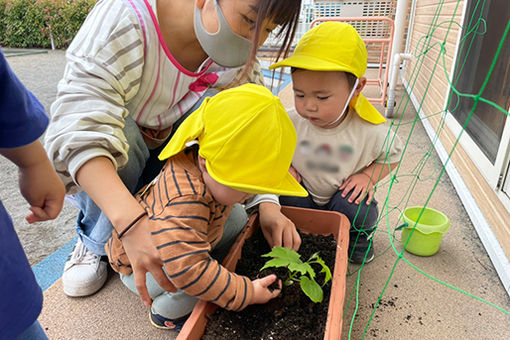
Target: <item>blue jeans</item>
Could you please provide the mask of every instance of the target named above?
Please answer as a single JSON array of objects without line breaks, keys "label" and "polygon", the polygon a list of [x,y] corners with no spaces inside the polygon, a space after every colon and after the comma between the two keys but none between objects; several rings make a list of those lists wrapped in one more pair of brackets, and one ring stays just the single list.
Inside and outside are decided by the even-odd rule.
[{"label": "blue jeans", "polygon": [[[169,136],[168,140],[159,147],[153,150],[149,150],[138,127],[133,119],[129,117],[125,119],[125,126],[123,131],[129,145],[128,158],[128,162],[126,166],[118,171],[120,178],[133,195],[142,187],[153,179],[160,171],[165,163],[165,161],[160,161],[157,157],[164,147],[172,135]],[[89,196],[83,191],[74,195],[76,204],[80,209],[77,219],[77,223],[76,230],[78,235],[88,250],[99,255],[106,255],[104,247],[109,238],[111,237],[113,226],[107,217]],[[205,98],[213,95],[218,91],[212,90],[208,90],[205,94],[197,103],[174,124],[172,134],[174,133],[185,118],[198,108]]]},{"label": "blue jeans", "polygon": [[[153,312],[162,316],[168,319],[177,319],[187,315],[191,312],[198,301],[197,297],[189,295],[180,290],[174,293],[168,292],[161,288],[150,273],[146,273],[146,285],[150,296],[153,300],[152,307]],[[211,256],[220,263],[226,255],[242,230],[248,219],[246,212],[240,204],[235,204],[225,224],[223,234],[220,241],[212,250]],[[131,291],[138,295],[138,292],[135,285],[134,274],[126,275],[120,274],[121,280]]]},{"label": "blue jeans", "polygon": [[17,339],[18,340],[48,340],[48,338],[45,332],[38,321],[37,319],[33,324],[20,335]]},{"label": "blue jeans", "polygon": [[374,198],[370,204],[371,205],[366,205],[366,198],[359,204],[347,202],[350,195],[350,193],[345,196],[347,197],[342,197],[342,191],[337,191],[326,205],[320,206],[315,203],[310,195],[306,197],[280,196],[279,200],[281,205],[285,205],[306,208],[339,212],[345,215],[349,220],[351,224],[350,233],[350,244],[355,241],[360,233],[367,235],[367,236],[371,234],[375,228],[379,216],[378,209],[378,203]]}]

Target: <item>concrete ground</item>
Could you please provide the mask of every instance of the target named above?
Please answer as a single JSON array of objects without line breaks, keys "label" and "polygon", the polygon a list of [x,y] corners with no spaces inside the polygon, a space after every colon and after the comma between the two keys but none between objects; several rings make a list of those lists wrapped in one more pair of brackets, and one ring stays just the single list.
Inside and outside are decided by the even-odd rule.
[{"label": "concrete ground", "polygon": [[[400,121],[400,115],[394,118],[397,133],[403,141],[409,141],[400,169],[388,197],[388,205],[384,204],[389,188],[388,182],[380,187],[376,195],[382,215],[374,241],[376,259],[361,270],[359,266],[350,265],[348,271],[344,321],[343,339],[410,339],[508,339],[510,332],[510,315],[478,300],[483,299],[510,312],[510,301],[473,227],[467,214],[446,174],[438,181],[437,189],[433,190],[441,168],[441,164],[420,122],[414,122],[416,112],[409,106]],[[146,309],[134,294],[130,293],[120,282],[117,276],[112,274],[105,287],[94,296],[78,299],[67,298],[62,292],[60,279],[45,291],[45,302],[40,321],[51,339],[167,339],[176,337],[174,332],[157,330],[148,323]],[[15,168],[2,158],[0,164],[3,185],[0,190],[0,198],[13,217],[18,233],[33,266],[74,237],[74,221],[77,211],[67,202],[61,215],[54,221],[29,225],[23,219],[28,210],[27,205],[17,192]],[[407,206],[422,205],[429,199],[428,206],[440,210],[448,216],[452,226],[444,236],[438,253],[430,257],[420,257],[404,252],[400,261],[398,255],[402,249],[399,232],[393,232],[398,223],[398,213]],[[22,81],[43,103],[47,111],[56,94],[56,85],[64,69],[64,54],[61,50],[43,54],[9,57],[8,62]],[[476,296],[470,297],[435,281],[431,277]],[[290,104],[290,89],[286,88],[282,93],[282,102]],[[379,297],[381,298],[379,308],[373,309]],[[393,240],[396,251],[390,246]]]}]

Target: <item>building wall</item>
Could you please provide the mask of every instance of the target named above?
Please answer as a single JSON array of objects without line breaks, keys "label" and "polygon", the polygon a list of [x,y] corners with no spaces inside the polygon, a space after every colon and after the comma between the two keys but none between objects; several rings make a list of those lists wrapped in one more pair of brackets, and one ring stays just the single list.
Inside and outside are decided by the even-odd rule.
[{"label": "building wall", "polygon": [[[413,54],[413,60],[405,66],[406,76],[412,87],[414,83],[414,93],[417,98],[425,98],[422,109],[428,114],[437,113],[443,111],[448,89],[448,83],[443,69],[450,73],[456,49],[456,45],[462,18],[463,4],[459,5],[457,0],[445,0],[439,9],[440,0],[418,0],[417,2],[412,30],[410,37],[409,53]],[[445,64],[441,55],[442,48],[444,48]]]},{"label": "building wall", "polygon": [[[457,138],[447,126],[443,128],[446,100],[449,93],[449,87],[445,71],[449,75],[453,73],[452,66],[456,56],[459,28],[462,24],[462,17],[464,10],[464,2],[455,0],[417,0],[412,25],[409,34],[409,48],[407,52],[413,54],[413,61],[405,63],[404,76],[413,95],[421,104],[421,109],[436,132],[447,152],[451,151]],[[510,258],[510,223],[510,213],[504,206],[498,197],[495,191],[487,182],[468,152],[459,144],[457,144],[451,158],[466,185],[480,208],[492,231],[498,240],[507,258]]]}]

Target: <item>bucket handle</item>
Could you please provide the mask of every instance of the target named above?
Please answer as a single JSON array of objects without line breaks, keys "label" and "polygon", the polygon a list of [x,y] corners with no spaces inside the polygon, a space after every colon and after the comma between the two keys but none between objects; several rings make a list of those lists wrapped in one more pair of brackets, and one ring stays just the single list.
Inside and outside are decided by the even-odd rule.
[{"label": "bucket handle", "polygon": [[406,222],[405,222],[399,226],[395,228],[395,231],[400,230],[404,228],[409,226],[410,225]]}]

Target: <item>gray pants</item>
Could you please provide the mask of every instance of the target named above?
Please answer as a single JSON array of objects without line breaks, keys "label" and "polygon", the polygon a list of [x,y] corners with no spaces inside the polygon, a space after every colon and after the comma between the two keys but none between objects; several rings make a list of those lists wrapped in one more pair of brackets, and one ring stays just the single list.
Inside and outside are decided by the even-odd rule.
[{"label": "gray pants", "polygon": [[[152,307],[153,312],[169,319],[177,319],[190,313],[198,301],[198,298],[191,296],[180,290],[174,293],[168,292],[161,288],[150,273],[146,273],[146,285],[150,296],[153,301]],[[241,231],[247,222],[248,218],[243,206],[239,204],[235,204],[225,224],[223,235],[220,241],[213,250],[211,256],[220,262],[225,257]],[[138,295],[133,274],[129,275],[120,275],[121,280],[130,290]]]}]

